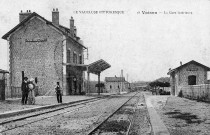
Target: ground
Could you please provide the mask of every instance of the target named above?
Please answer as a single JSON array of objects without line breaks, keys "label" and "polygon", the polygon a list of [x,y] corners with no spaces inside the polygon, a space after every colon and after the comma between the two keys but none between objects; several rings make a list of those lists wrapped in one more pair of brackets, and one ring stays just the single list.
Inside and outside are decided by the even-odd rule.
[{"label": "ground", "polygon": [[[200,102],[199,102],[195,100],[191,100],[184,98],[177,97],[171,96],[156,96],[148,95],[148,98],[150,98],[152,104],[157,112],[160,116],[163,122],[169,131],[171,135],[210,135],[210,103]],[[46,98],[41,98],[38,100],[36,105],[21,105],[20,103],[20,99],[18,100],[13,100],[0,102],[0,113],[11,110],[17,110],[36,106],[40,106],[44,105],[55,104],[57,103],[56,98],[57,97],[50,97]],[[76,97],[64,97],[64,102],[68,102],[71,98],[71,101],[78,100],[78,98],[84,99],[88,98],[92,98],[90,97],[86,97],[78,96]],[[79,119],[72,119],[79,113],[76,113],[73,118],[71,115],[71,123],[75,120],[77,124]],[[146,113],[147,115],[146,110],[143,112],[135,112],[141,116]],[[104,106],[100,109],[90,109],[91,111],[91,115],[93,110],[103,110],[105,106],[101,105]],[[136,127],[131,127],[132,132],[133,131],[138,132]],[[83,116],[83,115],[87,116],[87,113],[81,112],[79,117]],[[134,115],[135,118],[139,118],[140,122],[143,117],[138,117]],[[65,123],[60,125],[65,128],[65,125],[70,125]],[[135,119],[134,123],[139,123],[138,119]],[[75,123],[72,125],[78,126],[79,122],[77,125]],[[94,120],[96,118],[94,117],[90,117]],[[149,129],[147,125],[145,129]],[[142,100],[140,103],[143,102],[143,97]],[[144,118],[147,117],[146,114]],[[93,120],[91,119],[90,119],[91,122]],[[117,103],[119,102],[115,102],[113,103]],[[84,124],[86,123],[81,122]],[[113,104],[108,104],[111,105]],[[89,121],[89,117],[88,120]]]},{"label": "ground", "polygon": [[209,135],[210,133],[210,104],[208,103],[202,102],[198,102],[194,100],[189,100],[189,99],[171,96],[154,96],[153,95],[152,100],[153,105],[168,129],[171,135]]}]

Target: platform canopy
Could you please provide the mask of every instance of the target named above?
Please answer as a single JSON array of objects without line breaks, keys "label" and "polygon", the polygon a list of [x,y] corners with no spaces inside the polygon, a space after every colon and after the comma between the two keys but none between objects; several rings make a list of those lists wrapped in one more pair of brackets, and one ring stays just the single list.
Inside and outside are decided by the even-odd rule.
[{"label": "platform canopy", "polygon": [[107,63],[107,62],[102,59],[101,59],[97,61],[92,63],[87,66],[88,70],[87,68],[88,72],[89,72],[97,75],[101,73],[103,71],[111,67],[111,65]]}]

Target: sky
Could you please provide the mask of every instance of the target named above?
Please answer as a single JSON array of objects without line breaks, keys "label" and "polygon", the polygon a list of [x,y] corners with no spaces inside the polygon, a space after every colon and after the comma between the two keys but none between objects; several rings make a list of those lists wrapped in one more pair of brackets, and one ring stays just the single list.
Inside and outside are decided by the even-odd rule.
[{"label": "sky", "polygon": [[[77,30],[78,35],[83,41],[89,52],[88,60],[85,60],[85,64],[89,64],[100,59],[103,59],[109,63],[112,67],[102,72],[101,77],[103,81],[105,77],[120,76],[122,70],[123,70],[123,74],[130,82],[137,81],[151,81],[161,77],[167,76],[168,68],[177,68],[180,64],[181,60],[183,64],[193,60],[194,60],[210,67],[210,0],[126,0],[54,0],[20,0],[16,2],[13,0],[1,0],[0,5],[1,9],[0,14],[0,37],[1,37],[19,23],[19,15],[20,11],[26,12],[27,9],[37,13],[51,22],[52,8],[58,8],[60,16],[59,23],[69,28],[69,19],[73,16]],[[8,70],[8,56],[7,41],[0,38],[0,69]],[[100,11],[123,11],[125,14],[104,14],[98,12]],[[85,13],[78,12],[81,11],[98,11],[97,14]],[[142,11],[158,12],[156,14],[143,14]],[[97,76],[91,75],[91,80],[97,80]],[[180,12],[187,12],[191,14],[178,14]],[[169,14],[173,12],[175,14]]]}]

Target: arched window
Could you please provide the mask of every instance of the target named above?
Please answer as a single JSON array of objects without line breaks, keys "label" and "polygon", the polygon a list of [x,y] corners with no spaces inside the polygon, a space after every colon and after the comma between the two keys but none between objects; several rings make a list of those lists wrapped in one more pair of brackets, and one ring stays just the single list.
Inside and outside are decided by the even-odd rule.
[{"label": "arched window", "polygon": [[112,86],[110,84],[110,89],[112,89]]},{"label": "arched window", "polygon": [[188,76],[188,85],[196,85],[196,76],[195,75],[192,75]]},{"label": "arched window", "polygon": [[77,55],[75,51],[73,54],[73,61],[76,65],[77,61]]}]

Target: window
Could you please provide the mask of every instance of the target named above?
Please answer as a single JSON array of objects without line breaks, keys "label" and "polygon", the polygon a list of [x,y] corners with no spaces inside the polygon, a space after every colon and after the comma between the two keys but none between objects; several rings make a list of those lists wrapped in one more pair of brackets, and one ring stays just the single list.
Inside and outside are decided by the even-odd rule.
[{"label": "window", "polygon": [[77,61],[77,55],[74,51],[73,57],[73,61],[76,65]]},{"label": "window", "polygon": [[71,52],[68,48],[67,53],[67,63],[70,63],[71,61]]},{"label": "window", "polygon": [[110,84],[110,89],[112,89],[112,86]]},{"label": "window", "polygon": [[188,76],[188,85],[196,85],[196,76],[194,75],[190,75],[192,76]]},{"label": "window", "polygon": [[210,71],[207,71],[207,80],[210,80]]},{"label": "window", "polygon": [[79,56],[79,64],[83,64],[82,57],[81,53]]}]

